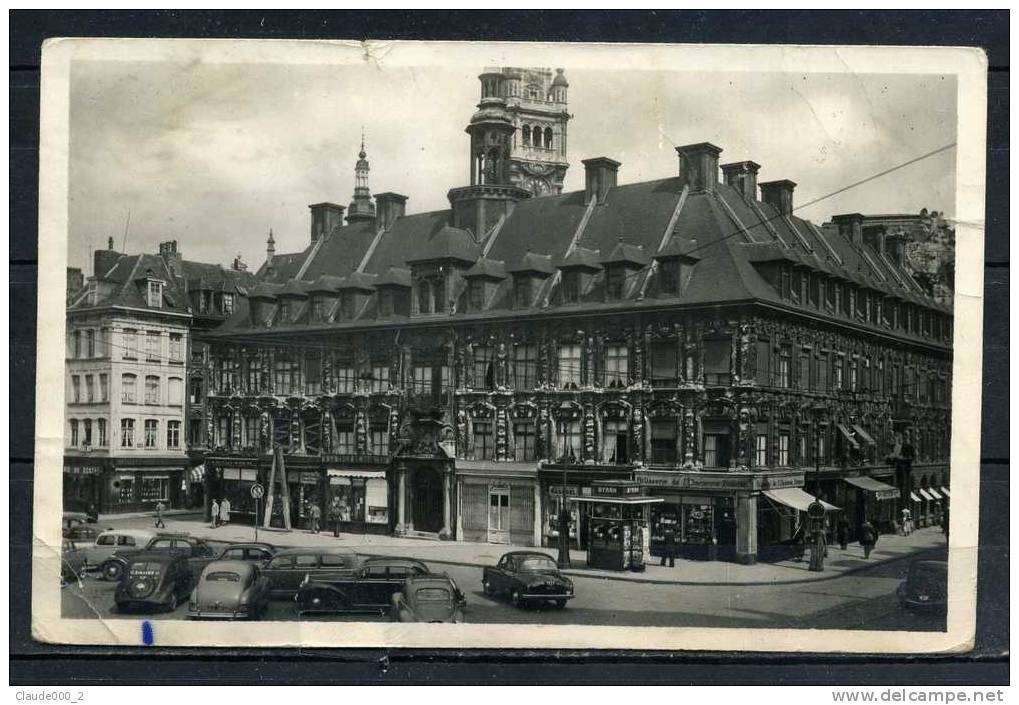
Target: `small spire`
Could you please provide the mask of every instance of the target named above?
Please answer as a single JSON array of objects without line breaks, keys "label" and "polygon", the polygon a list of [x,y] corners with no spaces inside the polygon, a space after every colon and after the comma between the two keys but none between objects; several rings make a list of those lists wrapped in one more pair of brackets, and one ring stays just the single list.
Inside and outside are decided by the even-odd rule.
[{"label": "small spire", "polygon": [[360,159],[366,159],[365,142],[365,130],[362,124],[361,133],[361,143],[359,155]]},{"label": "small spire", "polygon": [[267,242],[269,245],[274,245],[275,242],[272,229],[270,226],[269,233],[269,234]]}]

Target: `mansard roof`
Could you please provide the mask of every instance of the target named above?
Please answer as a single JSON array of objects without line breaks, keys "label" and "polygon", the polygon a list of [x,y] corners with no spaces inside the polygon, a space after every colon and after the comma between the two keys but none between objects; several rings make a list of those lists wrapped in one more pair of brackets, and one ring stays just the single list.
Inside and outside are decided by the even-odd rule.
[{"label": "mansard roof", "polygon": [[[493,275],[501,270],[503,276],[482,312],[458,304],[451,315],[460,318],[520,315],[512,294],[513,280],[504,273],[536,273],[548,276],[534,293],[534,312],[554,315],[559,301],[556,267],[582,266],[592,273],[591,281],[570,311],[587,306],[593,311],[679,305],[702,305],[757,301],[795,309],[796,304],[784,299],[767,270],[773,263],[837,278],[934,309],[950,313],[951,308],[936,303],[906,271],[869,243],[858,246],[837,232],[825,231],[806,220],[779,211],[771,204],[745,197],[739,190],[720,182],[707,191],[689,192],[678,176],[609,188],[602,201],[586,203],[583,190],[520,200],[485,242],[477,243],[469,232],[452,226],[450,210],[404,215],[383,230],[374,222],[345,224],[289,261],[274,266],[268,281],[278,281],[287,267],[309,282],[324,276],[376,275],[371,286],[411,286],[410,266],[417,262],[452,260],[466,264],[468,276]],[[692,268],[680,294],[657,294],[658,269],[647,265],[652,261],[679,257],[688,260]],[[627,262],[637,265],[622,299],[606,300],[604,263]],[[375,306],[369,303],[359,320],[329,323],[331,327],[374,325]],[[247,325],[240,309],[223,328],[224,332]]]},{"label": "mansard roof", "polygon": [[468,278],[486,278],[496,280],[506,279],[507,275],[505,267],[505,263],[499,260],[495,260],[482,256],[475,263],[472,267],[465,272],[464,276]]}]

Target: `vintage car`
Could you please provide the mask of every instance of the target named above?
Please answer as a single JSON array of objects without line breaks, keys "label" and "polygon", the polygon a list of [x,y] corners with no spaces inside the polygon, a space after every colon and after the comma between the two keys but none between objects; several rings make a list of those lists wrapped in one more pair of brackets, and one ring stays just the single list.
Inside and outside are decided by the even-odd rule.
[{"label": "vintage car", "polygon": [[95,526],[79,523],[75,523],[63,530],[63,538],[71,540],[80,543],[93,543],[99,535],[104,529]]},{"label": "vintage car", "polygon": [[274,555],[262,572],[269,581],[270,595],[275,599],[292,599],[306,579],[327,581],[352,577],[362,562],[362,557],[351,549],[343,547],[329,547],[327,548],[291,548],[282,550]]},{"label": "vintage car", "polygon": [[79,580],[85,569],[85,559],[82,551],[78,550],[73,541],[66,539],[62,540],[61,563],[61,584],[67,584]]},{"label": "vintage car", "polygon": [[261,573],[259,566],[251,561],[217,560],[205,566],[190,597],[188,617],[194,619],[256,619],[264,613],[269,603],[268,581]]},{"label": "vintage car", "polygon": [[400,591],[392,595],[392,617],[399,622],[460,623],[464,621],[464,609],[467,601],[453,579],[444,574],[429,574],[409,577]]},{"label": "vintage car", "polygon": [[269,543],[251,542],[249,543],[236,543],[227,545],[215,560],[219,561],[238,561],[254,563],[264,567],[279,550]]},{"label": "vintage car", "polygon": [[900,585],[897,592],[900,605],[905,609],[921,612],[944,613],[947,609],[947,562],[934,560],[915,560],[910,565],[905,579]]},{"label": "vintage car", "polygon": [[194,577],[187,559],[180,554],[161,551],[144,551],[133,554],[124,571],[123,579],[117,585],[114,595],[115,604],[118,611],[161,609],[167,611],[172,611],[190,596],[194,583]]},{"label": "vintage car", "polygon": [[187,559],[194,574],[198,576],[207,564],[214,560],[217,554],[204,540],[185,534],[160,533],[155,535],[138,550],[118,550],[101,564],[100,573],[105,580],[118,581],[122,577],[124,569],[129,561],[133,559],[134,554],[140,551],[173,553],[181,555]]},{"label": "vintage car", "polygon": [[144,546],[158,533],[150,530],[120,529],[110,529],[100,533],[92,543],[78,546],[83,552],[88,569],[98,568],[102,564],[119,550],[130,550]]},{"label": "vintage car", "polygon": [[422,562],[407,558],[374,557],[365,560],[352,576],[328,579],[320,577],[314,579],[308,574],[295,595],[295,612],[299,615],[310,613],[347,612],[372,612],[385,613],[392,605],[393,594],[400,591],[408,578],[429,573],[428,567]]},{"label": "vintage car", "polygon": [[574,587],[572,581],[561,574],[554,560],[546,554],[538,551],[515,551],[503,555],[496,566],[486,566],[483,571],[482,585],[484,594],[488,596],[507,595],[515,606],[522,607],[528,604],[544,602],[552,602],[559,608],[565,607],[568,600],[574,598]]}]

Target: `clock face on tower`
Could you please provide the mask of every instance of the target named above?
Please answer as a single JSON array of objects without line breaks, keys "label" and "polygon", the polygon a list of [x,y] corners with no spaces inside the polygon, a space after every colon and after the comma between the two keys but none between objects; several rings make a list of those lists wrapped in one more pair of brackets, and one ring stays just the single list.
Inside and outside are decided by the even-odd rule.
[{"label": "clock face on tower", "polygon": [[539,196],[549,192],[550,188],[548,181],[546,179],[531,177],[525,180],[524,184],[524,188],[529,191],[535,196]]}]

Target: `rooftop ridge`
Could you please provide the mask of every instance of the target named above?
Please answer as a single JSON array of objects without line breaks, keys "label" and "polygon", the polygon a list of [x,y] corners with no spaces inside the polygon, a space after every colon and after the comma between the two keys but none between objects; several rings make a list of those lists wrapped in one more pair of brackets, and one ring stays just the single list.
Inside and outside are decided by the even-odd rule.
[{"label": "rooftop ridge", "polygon": [[737,215],[734,210],[727,202],[722,194],[721,190],[716,189],[713,193],[716,199],[722,206],[726,213],[732,220],[740,231],[750,243],[761,244],[756,240]]}]

